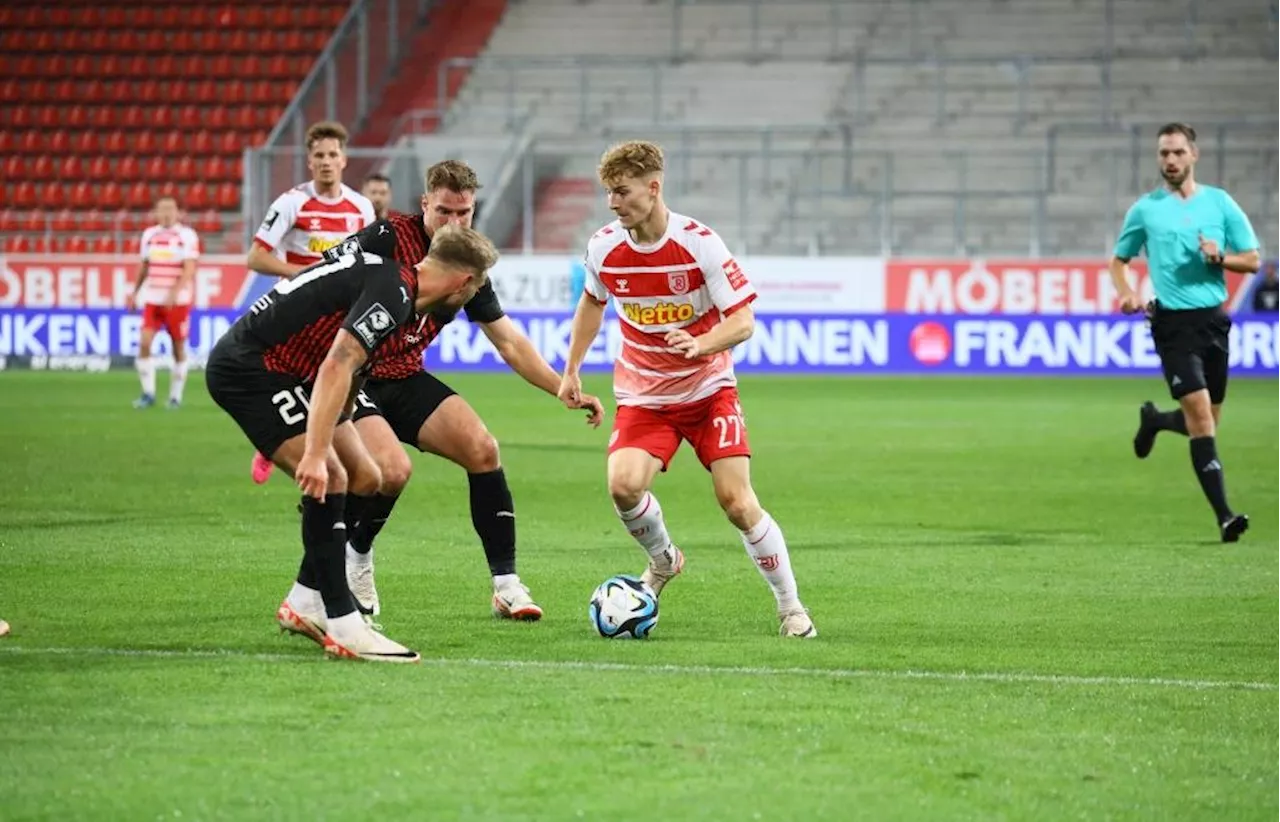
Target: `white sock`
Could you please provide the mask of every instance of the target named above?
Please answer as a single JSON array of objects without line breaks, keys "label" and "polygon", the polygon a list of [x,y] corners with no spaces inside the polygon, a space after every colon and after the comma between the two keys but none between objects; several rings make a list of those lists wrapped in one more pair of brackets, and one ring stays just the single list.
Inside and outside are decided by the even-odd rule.
[{"label": "white sock", "polygon": [[151,357],[144,358],[139,356],[136,360],[136,366],[140,380],[142,393],[149,396],[154,396],[156,389],[156,374],[154,361]]},{"label": "white sock", "polygon": [[295,581],[287,597],[287,601],[294,610],[306,615],[310,615],[324,612],[323,600],[319,591],[302,585]]},{"label": "white sock", "polygon": [[519,575],[511,574],[497,575],[493,576],[493,585],[495,591],[500,591],[511,585],[521,585]]},{"label": "white sock", "polygon": [[348,564],[360,566],[372,564],[373,558],[373,548],[368,552],[363,554],[354,550],[350,542],[346,542],[346,560]]},{"label": "white sock", "polygon": [[183,397],[188,370],[188,365],[185,360],[180,362],[174,361],[171,371],[169,397],[171,401],[181,402]]},{"label": "white sock", "polygon": [[668,551],[672,544],[663,519],[661,506],[652,492],[647,492],[636,507],[628,511],[617,510],[618,515],[633,537],[648,554],[653,565],[660,569],[670,569],[673,558],[672,553]]},{"label": "white sock", "polygon": [[791,568],[787,546],[781,529],[766,511],[764,517],[752,529],[741,533],[744,546],[773,592],[780,613],[800,607],[796,582]]}]

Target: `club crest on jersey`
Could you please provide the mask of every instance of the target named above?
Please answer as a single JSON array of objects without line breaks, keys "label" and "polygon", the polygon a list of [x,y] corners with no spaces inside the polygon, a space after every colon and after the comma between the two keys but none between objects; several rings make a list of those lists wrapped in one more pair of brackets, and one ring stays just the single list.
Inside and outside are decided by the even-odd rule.
[{"label": "club crest on jersey", "polygon": [[357,335],[371,348],[375,346],[395,324],[391,314],[379,303],[374,303],[353,323],[353,328]]},{"label": "club crest on jersey", "polygon": [[668,274],[668,284],[672,294],[678,295],[682,295],[688,292],[689,288],[689,279],[688,272],[673,272]]}]

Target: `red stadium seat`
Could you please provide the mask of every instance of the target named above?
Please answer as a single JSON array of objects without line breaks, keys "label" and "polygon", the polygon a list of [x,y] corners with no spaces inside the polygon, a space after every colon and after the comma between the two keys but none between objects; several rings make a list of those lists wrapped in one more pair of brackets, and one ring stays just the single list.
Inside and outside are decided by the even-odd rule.
[{"label": "red stadium seat", "polygon": [[33,237],[30,243],[30,250],[35,253],[51,253],[54,249],[54,243],[47,235],[38,235]]},{"label": "red stadium seat", "polygon": [[197,50],[196,45],[200,32],[195,32],[185,29],[179,29],[171,32],[170,36],[169,47],[172,51],[182,54],[189,53]]},{"label": "red stadium seat", "polygon": [[280,5],[266,10],[266,27],[275,30],[287,29],[293,26],[292,9],[288,6]]},{"label": "red stadium seat", "polygon": [[124,203],[124,198],[122,189],[117,181],[111,180],[100,187],[97,205],[102,208],[109,210],[117,210],[123,207]]},{"label": "red stadium seat", "polygon": [[280,50],[292,53],[302,53],[311,54],[318,53],[322,44],[318,44],[315,39],[304,37],[303,32],[293,29],[282,33],[278,46]]},{"label": "red stadium seat", "polygon": [[231,109],[230,116],[230,124],[233,129],[244,131],[250,131],[258,127],[258,108],[251,106],[242,106]]},{"label": "red stadium seat", "polygon": [[50,89],[44,81],[38,81],[31,86],[32,95],[28,98],[32,101],[42,101],[50,99],[60,103],[74,102],[79,99],[75,83],[71,79],[67,78],[59,81]]},{"label": "red stadium seat", "polygon": [[168,105],[162,105],[149,107],[144,109],[144,115],[147,119],[145,127],[151,129],[168,129],[177,125],[173,108]]},{"label": "red stadium seat", "polygon": [[67,127],[75,129],[81,129],[86,127],[89,122],[89,117],[85,106],[81,105],[73,105],[63,110],[66,111],[65,117],[61,118],[61,124]]},{"label": "red stadium seat", "polygon": [[[124,133],[120,131],[113,131],[107,133],[103,139],[102,148],[105,153],[118,155],[125,153],[128,149],[128,142]],[[85,135],[93,136],[94,132],[84,132]]]},{"label": "red stadium seat", "polygon": [[60,209],[65,205],[67,198],[66,194],[67,190],[66,184],[59,182],[45,184],[41,190],[40,197],[41,197],[40,204],[41,208],[55,210]]},{"label": "red stadium seat", "polygon": [[129,20],[131,26],[138,29],[149,28],[157,25],[155,10],[145,5],[136,5]]},{"label": "red stadium seat", "polygon": [[105,231],[110,227],[106,215],[95,209],[91,209],[81,214],[79,229],[89,233]]},{"label": "red stadium seat", "polygon": [[[149,79],[142,82],[137,88],[136,92],[132,95],[135,100],[142,103],[151,104],[162,102],[165,96],[165,91],[157,80],[153,79]],[[125,84],[119,84],[127,89],[129,87]]]},{"label": "red stadium seat", "polygon": [[261,50],[261,45],[256,42],[250,42],[250,38],[245,29],[239,29],[230,32],[222,47],[225,51],[238,54],[248,52],[254,50]]},{"label": "red stadium seat", "polygon": [[153,182],[159,181],[166,178],[168,171],[165,157],[157,155],[150,158],[143,166],[142,179]]},{"label": "red stadium seat", "polygon": [[219,212],[212,210],[207,210],[193,218],[193,226],[199,233],[217,233],[222,231],[222,224]]},{"label": "red stadium seat", "polygon": [[7,208],[0,211],[0,232],[12,232],[18,230],[19,222],[18,212]]},{"label": "red stadium seat", "polygon": [[29,176],[33,179],[40,181],[46,181],[55,178],[55,172],[53,162],[49,155],[38,155],[32,164],[29,169]]},{"label": "red stadium seat", "polygon": [[33,250],[32,243],[25,234],[14,234],[6,237],[4,243],[4,250],[8,253],[27,253]]},{"label": "red stadium seat", "polygon": [[49,142],[39,130],[29,129],[21,133],[18,145],[18,150],[27,154],[39,153],[46,148],[46,144]]},{"label": "red stadium seat", "polygon": [[93,131],[85,130],[72,133],[69,137],[69,150],[84,156],[97,154],[99,151],[99,143],[98,134]]},{"label": "red stadium seat", "polygon": [[61,109],[53,105],[47,105],[36,106],[36,124],[40,127],[47,130],[56,128],[64,124],[65,119]]},{"label": "red stadium seat", "polygon": [[206,127],[218,131],[224,131],[229,125],[228,111],[227,107],[219,104],[215,104],[208,107],[203,110],[202,124]]},{"label": "red stadium seat", "polygon": [[208,161],[205,173],[210,180],[218,182],[234,180],[238,177],[239,163],[234,163],[225,157],[215,156]]},{"label": "red stadium seat", "polygon": [[217,143],[217,152],[224,155],[233,155],[240,156],[245,146],[243,136],[229,130],[221,133]]},{"label": "red stadium seat", "polygon": [[238,76],[252,76],[247,70],[239,71],[238,68],[227,53],[221,53],[213,58],[208,68],[209,75],[218,79],[228,79]]},{"label": "red stadium seat", "polygon": [[179,128],[192,130],[200,128],[204,124],[202,114],[202,109],[195,105],[185,105],[179,111],[176,120],[176,124]]},{"label": "red stadium seat", "polygon": [[140,155],[150,155],[158,152],[159,148],[159,143],[154,132],[149,131],[145,131],[136,135],[136,137],[132,142],[132,151]]},{"label": "red stadium seat", "polygon": [[194,101],[201,104],[208,104],[213,102],[219,98],[219,89],[212,80],[206,79],[201,81],[196,85],[193,97]]},{"label": "red stadium seat", "polygon": [[136,235],[125,238],[122,246],[121,251],[126,254],[136,255],[140,253],[140,237]]},{"label": "red stadium seat", "polygon": [[49,226],[47,213],[39,210],[33,210],[24,212],[20,220],[19,230],[23,231],[30,234],[41,233],[47,231]]},{"label": "red stadium seat", "polygon": [[63,249],[64,253],[73,254],[83,254],[88,252],[89,248],[89,244],[85,237],[77,234],[67,238]]},{"label": "red stadium seat", "polygon": [[211,207],[212,203],[211,196],[207,185],[202,182],[197,182],[187,187],[182,201],[186,209],[196,211],[205,210]]},{"label": "red stadium seat", "polygon": [[150,189],[146,182],[140,181],[131,186],[125,194],[125,206],[132,210],[140,210],[150,208],[153,204]]},{"label": "red stadium seat", "polygon": [[7,154],[15,149],[15,137],[14,133],[7,129],[0,129],[0,154]]},{"label": "red stadium seat", "polygon": [[[119,169],[113,169],[111,164],[105,156],[100,155],[93,158],[90,162],[86,172],[87,176],[92,180],[97,181],[103,181],[118,175],[123,177]],[[126,160],[131,159],[131,157],[127,157]]]},{"label": "red stadium seat", "polygon": [[216,192],[215,201],[215,207],[225,211],[238,210],[241,205],[240,191],[239,186],[235,183],[227,182],[219,185]]},{"label": "red stadium seat", "polygon": [[74,212],[68,209],[62,209],[54,214],[51,220],[51,230],[55,232],[65,232],[75,230],[77,226],[77,221]]},{"label": "red stadium seat", "polygon": [[194,134],[192,138],[191,149],[194,154],[201,155],[213,154],[214,150],[213,140],[209,132],[204,130],[200,130]]},{"label": "red stadium seat", "polygon": [[80,180],[86,176],[83,162],[78,154],[70,154],[63,158],[60,163],[57,173],[57,178],[65,182],[72,182]]},{"label": "red stadium seat", "polygon": [[123,28],[130,24],[126,14],[125,8],[116,6],[112,6],[102,9],[102,26],[106,28]]},{"label": "red stadium seat", "polygon": [[114,234],[100,234],[94,241],[92,247],[93,253],[106,254],[112,254],[117,252],[117,242]]},{"label": "red stadium seat", "polygon": [[[119,56],[114,54],[108,54],[103,56],[98,64],[96,71],[96,75],[108,78],[115,78],[121,75],[123,67]],[[95,73],[93,66],[93,58],[87,55],[77,55],[72,61],[70,73],[76,76],[89,76]]]},{"label": "red stadium seat", "polygon": [[123,113],[120,119],[120,125],[129,130],[141,130],[147,125],[144,110],[140,105],[131,105],[124,109]]},{"label": "red stadium seat", "polygon": [[119,124],[117,121],[118,115],[118,111],[117,107],[108,105],[100,105],[91,108],[88,113],[88,125],[93,128],[103,130],[116,128]]},{"label": "red stadium seat", "polygon": [[160,149],[164,154],[171,155],[184,152],[184,136],[182,132],[178,131],[169,131],[162,136],[160,144]]},{"label": "red stadium seat", "polygon": [[13,190],[12,197],[12,203],[16,208],[27,210],[37,208],[39,204],[39,200],[35,184],[29,180],[25,180],[17,184]]},{"label": "red stadium seat", "polygon": [[[130,154],[122,158],[116,165],[114,176],[119,179],[128,182],[134,182],[141,178],[142,172],[140,165],[135,155]],[[107,176],[113,176],[109,170]]]},{"label": "red stadium seat", "polygon": [[3,169],[4,176],[4,180],[9,181],[13,181],[22,179],[26,177],[26,163],[23,157],[14,153],[5,157]]},{"label": "red stadium seat", "polygon": [[184,156],[179,158],[172,168],[170,173],[174,180],[185,182],[193,181],[200,176],[200,172],[191,156]]}]

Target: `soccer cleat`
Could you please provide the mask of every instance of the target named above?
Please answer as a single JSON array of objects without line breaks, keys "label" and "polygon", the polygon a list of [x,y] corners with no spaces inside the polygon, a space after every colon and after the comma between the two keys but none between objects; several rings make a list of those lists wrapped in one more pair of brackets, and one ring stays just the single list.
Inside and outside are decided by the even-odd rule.
[{"label": "soccer cleat", "polygon": [[1243,514],[1237,514],[1226,521],[1220,524],[1221,536],[1222,542],[1227,543],[1232,543],[1237,542],[1242,534],[1246,532],[1249,526],[1249,519],[1247,515]]},{"label": "soccer cleat", "polygon": [[286,597],[279,607],[276,614],[276,620],[282,632],[293,633],[310,639],[323,647],[327,624],[326,615],[322,612],[314,614],[305,614],[294,608]]},{"label": "soccer cleat", "polygon": [[274,467],[270,459],[260,453],[255,453],[252,463],[251,474],[254,483],[260,485],[265,483],[268,479]]},{"label": "soccer cleat", "polygon": [[419,654],[388,638],[362,621],[359,628],[342,632],[341,637],[329,632],[324,634],[322,642],[326,655],[336,659],[356,659],[375,662],[414,663],[420,662],[421,658]]},{"label": "soccer cleat", "polygon": [[532,599],[526,586],[516,582],[507,586],[500,590],[495,590],[492,601],[492,608],[494,615],[500,618],[522,621],[539,621],[543,615],[543,610]]},{"label": "soccer cleat", "polygon": [[349,551],[346,566],[346,574],[349,588],[356,601],[357,606],[361,613],[367,616],[376,616],[380,614],[380,603],[374,579],[374,566],[371,552],[367,562],[351,562]]},{"label": "soccer cleat", "polygon": [[168,401],[166,406],[167,410],[178,410],[181,406],[181,401],[175,398],[170,398]]},{"label": "soccer cleat", "polygon": [[1140,459],[1144,459],[1150,454],[1159,430],[1156,426],[1156,418],[1158,411],[1155,405],[1147,400],[1140,408],[1140,424],[1137,432],[1134,437],[1133,442],[1134,453]]},{"label": "soccer cleat", "polygon": [[135,409],[145,409],[153,407],[155,404],[155,396],[152,394],[148,394],[144,393],[137,399],[133,401],[132,406]]},{"label": "soccer cleat", "polygon": [[798,608],[779,614],[780,623],[780,635],[784,637],[809,638],[816,638],[818,633],[807,611],[803,608]]},{"label": "soccer cleat", "polygon": [[656,568],[651,560],[649,565],[641,575],[641,580],[652,589],[655,596],[660,595],[661,591],[670,580],[682,572],[684,564],[684,557],[682,551],[674,545],[670,545],[667,551],[670,566],[670,570],[660,570]]}]

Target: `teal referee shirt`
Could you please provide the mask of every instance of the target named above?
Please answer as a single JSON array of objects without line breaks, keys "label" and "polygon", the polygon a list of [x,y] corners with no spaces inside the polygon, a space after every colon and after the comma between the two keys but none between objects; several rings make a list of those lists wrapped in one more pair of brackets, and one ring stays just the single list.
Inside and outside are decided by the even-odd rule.
[{"label": "teal referee shirt", "polygon": [[1215,241],[1223,254],[1247,252],[1258,249],[1258,242],[1247,216],[1225,190],[1198,183],[1194,194],[1186,200],[1163,187],[1142,197],[1128,210],[1113,256],[1126,260],[1135,258],[1144,246],[1156,296],[1161,306],[1171,309],[1191,309],[1215,307],[1225,303],[1228,297],[1222,267],[1207,265],[1200,250],[1200,236]]}]

